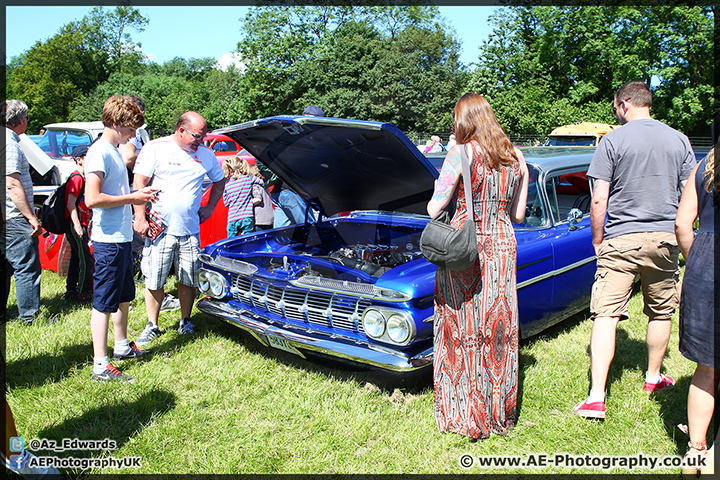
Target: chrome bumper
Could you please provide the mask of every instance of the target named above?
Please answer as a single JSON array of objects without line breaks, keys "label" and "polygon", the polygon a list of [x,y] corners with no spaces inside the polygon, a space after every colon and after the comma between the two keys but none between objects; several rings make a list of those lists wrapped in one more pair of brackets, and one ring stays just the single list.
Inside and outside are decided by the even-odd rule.
[{"label": "chrome bumper", "polygon": [[297,354],[304,358],[303,351],[313,352],[345,360],[354,363],[399,373],[414,371],[432,364],[433,358],[433,346],[420,354],[411,357],[389,347],[366,343],[350,344],[333,340],[332,335],[325,339],[302,334],[280,326],[267,325],[258,314],[240,308],[236,308],[221,301],[207,297],[197,302],[197,308],[202,312],[218,318],[229,324],[239,327],[249,332],[263,345],[269,346],[267,342],[261,335],[269,336],[282,339],[295,349]]}]

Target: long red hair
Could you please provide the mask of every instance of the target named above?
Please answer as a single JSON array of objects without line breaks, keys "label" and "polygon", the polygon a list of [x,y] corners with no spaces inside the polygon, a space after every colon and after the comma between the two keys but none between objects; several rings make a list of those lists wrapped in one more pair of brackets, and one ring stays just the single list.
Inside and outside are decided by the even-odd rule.
[{"label": "long red hair", "polygon": [[491,107],[485,98],[475,93],[467,93],[459,99],[454,108],[455,126],[455,135],[458,144],[465,144],[475,139],[487,154],[489,165],[495,169],[499,169],[501,165],[509,165],[517,160],[512,143],[500,125]]}]

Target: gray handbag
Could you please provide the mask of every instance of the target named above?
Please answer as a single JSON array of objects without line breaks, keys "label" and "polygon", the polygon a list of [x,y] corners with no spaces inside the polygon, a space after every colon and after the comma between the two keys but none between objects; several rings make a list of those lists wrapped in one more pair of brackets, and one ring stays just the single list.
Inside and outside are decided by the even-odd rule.
[{"label": "gray handbag", "polygon": [[451,270],[466,270],[478,260],[478,247],[474,219],[474,211],[470,183],[470,170],[465,146],[463,146],[461,157],[464,192],[468,211],[467,219],[461,228],[456,228],[450,225],[451,216],[447,208],[443,209],[439,214],[428,223],[422,233],[420,240],[420,249],[426,259],[440,268]]}]

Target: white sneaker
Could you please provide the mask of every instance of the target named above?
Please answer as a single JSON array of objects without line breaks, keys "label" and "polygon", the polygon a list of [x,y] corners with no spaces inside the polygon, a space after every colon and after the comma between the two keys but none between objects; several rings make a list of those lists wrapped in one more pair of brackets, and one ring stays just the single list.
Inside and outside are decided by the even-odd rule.
[{"label": "white sneaker", "polygon": [[6,459],[6,465],[8,469],[28,480],[43,479],[55,479],[60,477],[60,473],[54,466],[44,467],[30,467],[29,462],[33,459],[38,458],[34,455],[25,449],[20,455],[11,455],[11,459]]},{"label": "white sneaker", "polygon": [[176,310],[180,308],[180,303],[179,299],[169,294],[167,294],[164,298],[161,304],[160,312],[171,311]]}]

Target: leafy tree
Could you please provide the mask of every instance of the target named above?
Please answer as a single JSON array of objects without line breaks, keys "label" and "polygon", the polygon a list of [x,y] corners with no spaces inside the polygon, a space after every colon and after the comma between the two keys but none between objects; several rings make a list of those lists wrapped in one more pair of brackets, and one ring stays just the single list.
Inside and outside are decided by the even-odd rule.
[{"label": "leafy tree", "polygon": [[88,48],[82,25],[77,22],[72,22],[61,29],[59,33],[44,42],[37,42],[27,53],[22,60],[22,64],[13,69],[8,82],[8,97],[21,99],[27,103],[30,109],[29,131],[37,131],[43,124],[67,120],[69,104],[77,97],[90,91],[96,85],[107,79],[107,74],[102,66],[106,58],[102,53],[96,52]]},{"label": "leafy tree", "polygon": [[144,59],[144,55],[138,49],[142,44],[133,42],[132,38],[128,30],[132,29],[138,33],[142,33],[150,21],[142,16],[138,10],[126,5],[119,5],[112,11],[106,12],[102,6],[94,7],[88,15],[84,17],[82,21],[86,30],[91,48],[106,52],[107,56],[107,66],[108,72],[121,71],[137,73],[139,64]]},{"label": "leafy tree", "polygon": [[581,120],[615,123],[614,115],[609,105],[617,88],[628,81],[643,80],[654,90],[653,115],[688,134],[705,135],[712,104],[713,67],[712,7],[662,5],[649,7],[606,6],[514,7],[496,11],[491,20],[495,27],[490,39],[483,45],[478,68],[471,77],[469,87],[488,97],[502,123],[508,130],[518,133],[547,133],[551,127]]},{"label": "leafy tree", "polygon": [[243,30],[246,34],[237,47],[247,68],[243,77],[242,108],[248,118],[287,113],[298,113],[308,104],[318,104],[331,116],[389,121],[404,129],[449,128],[452,105],[459,95],[464,73],[458,61],[459,44],[453,34],[439,21],[437,7],[379,7],[320,6],[316,7],[267,7],[252,9],[245,18]]},{"label": "leafy tree", "polygon": [[84,121],[97,120],[101,118],[103,104],[111,95],[120,95],[137,94],[146,102],[146,121],[148,128],[156,133],[172,131],[179,116],[190,109],[202,113],[203,108],[210,103],[209,94],[201,82],[186,79],[182,76],[170,76],[159,73],[149,72],[138,76],[122,73],[115,73],[105,82],[89,94],[79,98],[72,106],[70,119],[74,121]]},{"label": "leafy tree", "polygon": [[11,62],[6,89],[7,97],[22,99],[31,108],[29,130],[34,131],[47,123],[64,121],[68,119],[71,105],[77,98],[88,94],[97,86],[105,82],[114,71],[119,71],[124,63],[136,66],[128,69],[129,73],[137,72],[138,53],[130,45],[130,38],[126,31],[127,27],[141,31],[147,22],[136,10],[128,7],[118,7],[108,14],[99,6],[80,21],[71,22],[61,28],[59,32],[45,41],[38,42],[25,53]]}]

